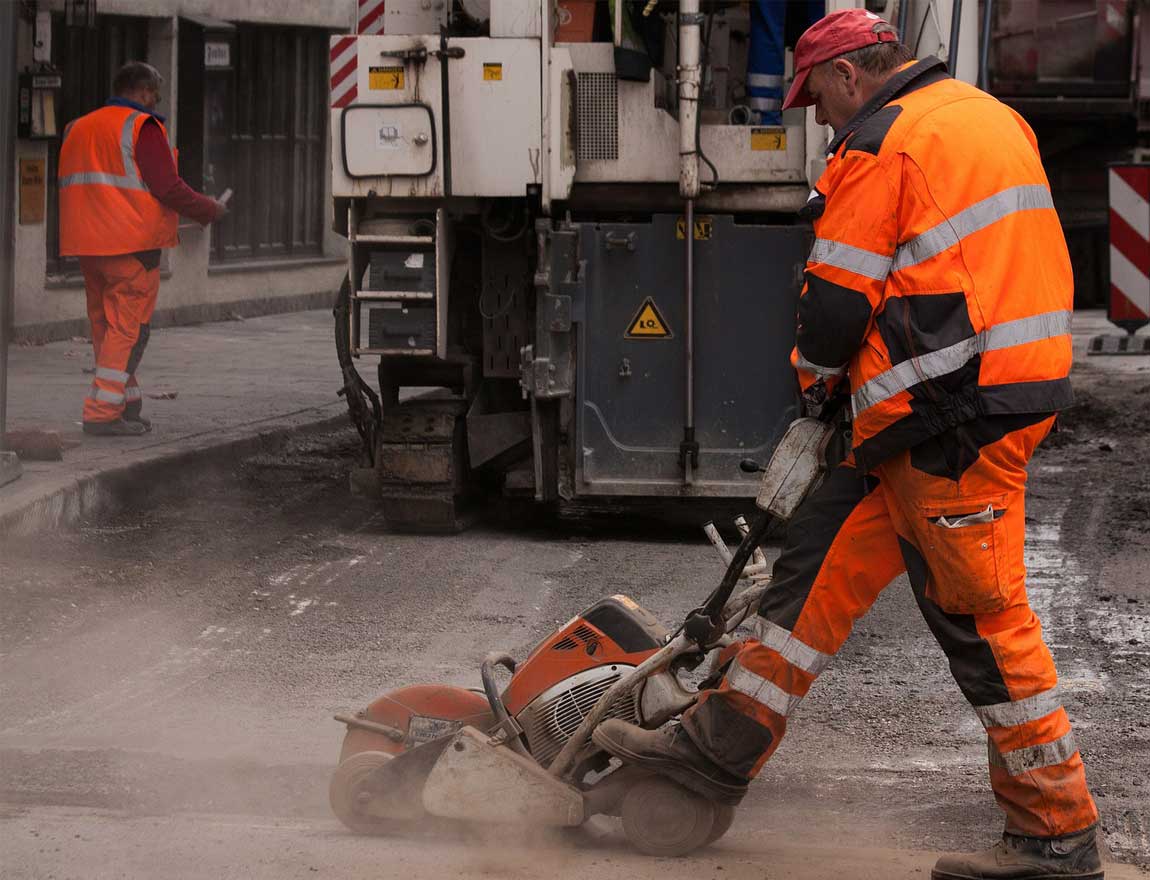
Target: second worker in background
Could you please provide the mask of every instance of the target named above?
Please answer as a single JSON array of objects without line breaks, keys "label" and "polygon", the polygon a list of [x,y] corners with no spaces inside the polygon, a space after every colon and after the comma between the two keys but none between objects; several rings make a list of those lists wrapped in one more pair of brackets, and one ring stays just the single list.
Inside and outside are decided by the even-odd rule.
[{"label": "second worker in background", "polygon": [[87,307],[96,362],[95,375],[83,408],[83,429],[86,434],[128,436],[146,433],[152,426],[142,414],[142,394],[135,375],[149,337],[150,323],[159,292],[161,252],[178,244],[177,227],[179,214],[206,226],[228,212],[221,202],[195,192],[179,176],[162,115],[156,112],[163,80],[155,68],[142,62],[128,62],[117,72],[113,84],[114,95],[104,106],[73,121],[66,127],[58,164],[61,256],[78,256],[85,282]]}]

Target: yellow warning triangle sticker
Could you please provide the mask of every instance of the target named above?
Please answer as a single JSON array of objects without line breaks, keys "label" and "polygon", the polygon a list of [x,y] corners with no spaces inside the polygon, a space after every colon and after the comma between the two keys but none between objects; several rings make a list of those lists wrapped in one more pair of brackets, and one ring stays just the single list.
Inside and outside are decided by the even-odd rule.
[{"label": "yellow warning triangle sticker", "polygon": [[630,323],[625,334],[625,338],[634,339],[646,339],[671,338],[672,334],[668,324],[663,318],[655,304],[652,297],[647,297]]}]

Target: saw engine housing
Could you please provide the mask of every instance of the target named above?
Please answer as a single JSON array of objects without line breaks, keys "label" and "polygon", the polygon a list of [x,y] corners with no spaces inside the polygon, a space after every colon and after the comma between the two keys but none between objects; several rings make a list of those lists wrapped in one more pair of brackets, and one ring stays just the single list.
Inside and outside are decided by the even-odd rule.
[{"label": "saw engine housing", "polygon": [[[621,677],[665,644],[668,632],[650,613],[626,596],[617,595],[604,599],[574,618],[542,642],[517,668],[502,697],[508,712],[523,729],[531,755],[542,765],[547,767],[605,691]],[[641,697],[638,691],[618,699],[606,716],[641,724]]]}]

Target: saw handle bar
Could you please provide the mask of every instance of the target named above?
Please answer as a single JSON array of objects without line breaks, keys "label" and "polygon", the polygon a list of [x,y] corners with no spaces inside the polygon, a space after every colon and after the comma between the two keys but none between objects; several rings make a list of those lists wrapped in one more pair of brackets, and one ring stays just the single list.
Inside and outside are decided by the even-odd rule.
[{"label": "saw handle bar", "polygon": [[502,700],[495,676],[494,667],[499,664],[514,674],[517,662],[509,655],[501,652],[492,652],[487,655],[481,665],[481,676],[484,692],[488,700],[496,723],[493,732],[502,731],[507,745],[521,754],[527,754],[521,738],[522,729],[510,716]]},{"label": "saw handle bar", "polygon": [[[629,672],[620,677],[612,686],[607,689],[591,709],[548,768],[549,773],[556,778],[564,779],[572,767],[576,758],[588,741],[592,732],[619,697],[632,691],[637,685],[680,656],[700,652],[700,646],[683,634],[679,634]],[[745,616],[747,609],[758,602],[769,585],[769,580],[751,586],[729,602],[722,612],[723,618],[721,637],[738,626]]]},{"label": "saw handle bar", "polygon": [[685,620],[682,631],[686,638],[701,648],[712,644],[725,633],[725,607],[739,579],[745,576],[745,568],[766,535],[773,517],[765,511],[760,513],[732,555],[722,581],[704,604],[690,613]]},{"label": "saw handle bar", "polygon": [[[766,510],[762,510],[748,530],[744,532],[742,540],[730,558],[722,581],[702,606],[691,612],[684,622],[682,632],[692,641],[701,647],[712,645],[723,633],[723,611],[739,579],[748,576],[747,563],[754,556],[775,518]],[[842,412],[846,398],[841,392],[821,401],[816,418],[827,425],[835,424]],[[745,471],[769,471],[747,458],[739,466]],[[722,541],[716,543],[712,530],[708,530],[708,536],[718,549]],[[772,463],[779,452],[777,448],[772,457]]]}]

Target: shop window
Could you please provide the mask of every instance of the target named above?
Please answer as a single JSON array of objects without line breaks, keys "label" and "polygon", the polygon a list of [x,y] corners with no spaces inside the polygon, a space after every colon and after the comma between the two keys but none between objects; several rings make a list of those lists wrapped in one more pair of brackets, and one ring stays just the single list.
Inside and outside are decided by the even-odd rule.
[{"label": "shop window", "polygon": [[[62,73],[59,115],[61,130],[71,121],[102,106],[110,95],[112,80],[117,70],[129,60],[146,60],[148,47],[148,18],[102,15],[97,17],[97,28],[66,28],[62,14],[53,17],[53,63]],[[54,275],[79,274],[78,262],[73,258],[62,258],[59,253],[57,166],[61,140],[50,142],[48,158],[47,272]]]}]

